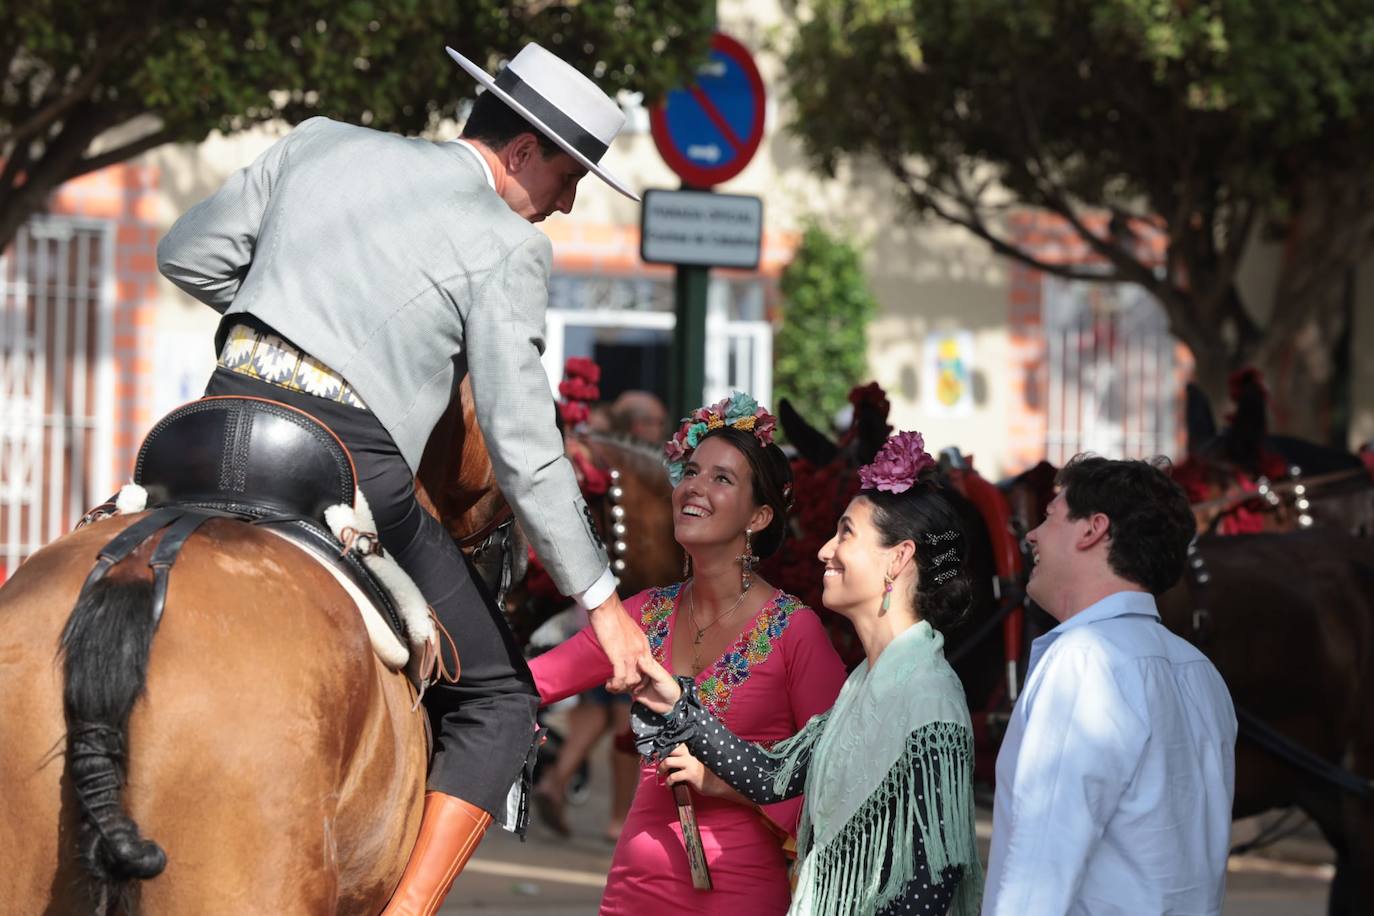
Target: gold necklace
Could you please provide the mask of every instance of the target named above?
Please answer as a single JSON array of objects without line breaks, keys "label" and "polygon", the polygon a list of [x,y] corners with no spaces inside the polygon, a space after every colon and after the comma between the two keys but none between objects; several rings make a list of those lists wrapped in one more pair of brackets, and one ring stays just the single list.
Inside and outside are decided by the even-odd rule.
[{"label": "gold necklace", "polygon": [[698,651],[706,631],[724,617],[734,612],[742,603],[752,586],[745,587],[733,604],[725,611],[717,615],[704,626],[699,626],[695,614],[694,583],[688,585],[688,614],[692,625],[696,632],[693,642],[692,656],[693,668],[700,672],[701,666],[698,655]]}]

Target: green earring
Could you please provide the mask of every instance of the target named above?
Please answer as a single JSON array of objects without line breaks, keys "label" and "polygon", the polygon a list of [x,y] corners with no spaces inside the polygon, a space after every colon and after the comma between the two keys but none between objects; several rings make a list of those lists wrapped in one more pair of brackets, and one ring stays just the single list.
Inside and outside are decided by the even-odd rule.
[{"label": "green earring", "polygon": [[894,586],[894,580],[886,575],[884,577],[885,586],[881,606],[881,614],[885,614],[890,610],[891,598]]}]

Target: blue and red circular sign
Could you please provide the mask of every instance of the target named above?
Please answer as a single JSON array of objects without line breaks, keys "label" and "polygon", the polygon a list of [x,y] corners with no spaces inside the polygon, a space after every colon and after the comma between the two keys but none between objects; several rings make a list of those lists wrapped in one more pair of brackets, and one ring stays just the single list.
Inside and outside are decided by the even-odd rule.
[{"label": "blue and red circular sign", "polygon": [[765,97],[762,79],[749,51],[737,41],[719,32],[713,36],[709,61],[698,70],[696,81],[684,88],[674,90],[651,113],[651,134],[666,163],[691,187],[708,188],[734,177],[745,168],[756,152],[763,138]]}]

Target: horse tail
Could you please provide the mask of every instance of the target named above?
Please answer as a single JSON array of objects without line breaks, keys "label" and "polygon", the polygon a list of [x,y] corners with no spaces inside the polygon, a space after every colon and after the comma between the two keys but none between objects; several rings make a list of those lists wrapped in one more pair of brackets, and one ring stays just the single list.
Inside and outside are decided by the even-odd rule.
[{"label": "horse tail", "polygon": [[64,713],[67,731],[66,763],[81,813],[79,849],[86,868],[106,898],[127,881],[151,879],[166,867],[166,854],[155,842],[143,838],[123,804],[122,791],[126,776],[128,724],[132,708],[145,689],[147,665],[156,624],[153,614],[153,583],[147,580],[109,577],[96,582],[83,591],[64,629],[61,642],[65,655]]}]

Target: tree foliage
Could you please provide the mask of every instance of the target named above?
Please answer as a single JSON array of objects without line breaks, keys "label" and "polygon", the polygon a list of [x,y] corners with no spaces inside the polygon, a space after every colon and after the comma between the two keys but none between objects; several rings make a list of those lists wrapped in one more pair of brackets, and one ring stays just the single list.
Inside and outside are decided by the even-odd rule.
[{"label": "tree foliage", "polygon": [[[687,0],[638,4],[617,0],[237,0],[0,0],[0,158],[0,250],[18,227],[60,183],[168,142],[198,142],[213,130],[234,132],[277,117],[292,123],[320,114],[402,133],[421,132],[454,113],[456,103],[475,94],[475,83],[443,53],[445,43],[490,68],[535,39],[590,75],[609,91],[633,89],[654,97],[681,81],[706,50],[713,21],[708,6]],[[104,134],[103,149],[92,148]]]},{"label": "tree foliage", "polygon": [[782,274],[780,286],[785,301],[782,326],[775,340],[774,390],[777,398],[786,397],[803,417],[831,419],[847,403],[850,389],[868,376],[866,326],[876,311],[876,301],[869,288],[857,250],[813,223],[806,228],[797,253]]},{"label": "tree foliage", "polygon": [[[810,0],[802,8],[786,62],[796,130],[814,161],[830,169],[844,156],[879,162],[904,188],[914,209],[965,226],[1000,253],[1064,277],[1141,283],[1164,305],[1174,333],[1194,350],[1200,381],[1212,395],[1223,391],[1226,371],[1248,362],[1273,363],[1294,344],[1309,375],[1320,377],[1324,352],[1339,327],[1341,290],[1349,271],[1368,247],[1374,212],[1374,5],[1358,0]],[[1062,218],[1096,256],[1094,264],[1056,262],[1014,236],[1005,217],[1010,208],[1040,208]],[[1237,270],[1248,245],[1264,237],[1286,242],[1278,282],[1262,301],[1246,302],[1237,287]],[[1162,234],[1167,248],[1161,264],[1149,236]]]}]

